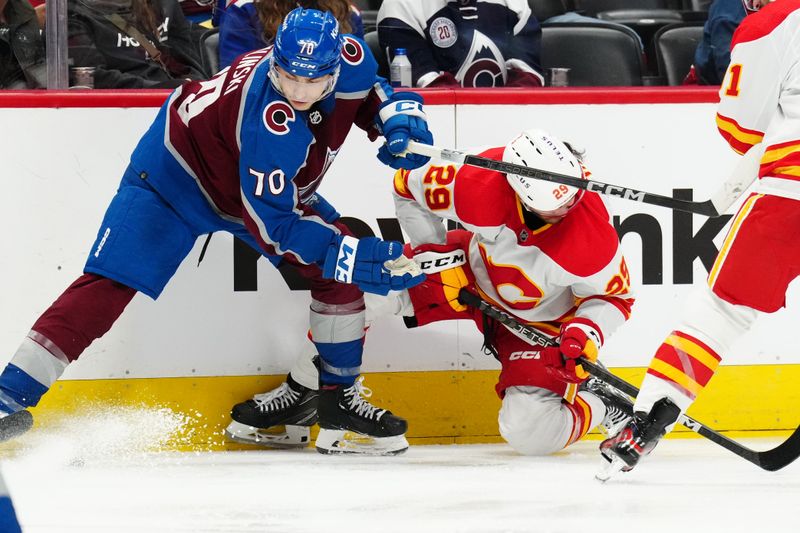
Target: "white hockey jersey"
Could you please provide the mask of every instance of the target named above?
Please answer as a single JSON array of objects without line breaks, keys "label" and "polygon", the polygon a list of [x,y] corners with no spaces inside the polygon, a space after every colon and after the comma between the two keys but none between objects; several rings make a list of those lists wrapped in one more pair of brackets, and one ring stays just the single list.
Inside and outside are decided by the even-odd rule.
[{"label": "white hockey jersey", "polygon": [[[413,246],[429,242],[445,243],[445,231],[442,218],[459,222],[474,235],[469,244],[468,259],[478,287],[488,299],[520,319],[555,337],[565,323],[579,325],[593,337],[598,345],[629,317],[633,298],[628,269],[621,251],[617,234],[610,222],[605,205],[597,194],[586,192],[581,200],[564,219],[554,224],[547,224],[524,210],[503,173],[432,160],[429,165],[413,171],[399,171],[395,176],[394,184],[397,215]],[[486,150],[481,156],[501,160],[503,147]]]},{"label": "white hockey jersey", "polygon": [[746,17],[735,32],[732,43],[731,61],[721,87],[717,123],[720,132],[735,151],[742,153],[762,141],[767,149],[761,161],[759,191],[800,200],[800,0],[782,0],[769,4],[756,13]]}]

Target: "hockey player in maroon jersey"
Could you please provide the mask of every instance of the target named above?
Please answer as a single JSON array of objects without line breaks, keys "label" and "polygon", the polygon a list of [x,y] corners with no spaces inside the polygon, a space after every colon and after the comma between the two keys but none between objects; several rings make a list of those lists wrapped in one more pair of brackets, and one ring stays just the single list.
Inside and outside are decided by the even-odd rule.
[{"label": "hockey player in maroon jersey", "polygon": [[720,102],[716,118],[719,131],[733,149],[741,155],[761,144],[765,148],[754,192],[745,201],[734,218],[705,286],[693,293],[676,328],[659,347],[651,361],[635,404],[635,417],[620,433],[602,443],[600,452],[608,462],[598,477],[606,479],[618,472],[631,470],[674,425],[679,416],[688,409],[716,372],[723,356],[760,315],[784,308],[787,287],[800,273],[797,232],[800,227],[800,0],[745,0],[746,9],[759,12],[746,16],[733,36],[731,61],[720,89]]},{"label": "hockey player in maroon jersey", "polygon": [[0,438],[11,436],[31,426],[29,410],[91,342],[108,331],[138,291],[156,299],[201,234],[226,230],[264,254],[274,264],[284,261],[295,265],[311,282],[311,336],[321,360],[319,414],[322,436],[333,442],[344,429],[395,442],[394,452],[405,449],[406,421],[365,401],[359,381],[364,331],[363,290],[383,294],[419,283],[424,276],[390,269],[402,261],[402,243],[373,238],[356,239],[338,219],[340,215],[316,191],[354,123],[373,139],[382,134],[387,141],[379,150],[378,159],[395,168],[416,168],[428,159],[402,155],[410,138],[431,142],[419,94],[393,93],[385,80],[376,76],[377,64],[364,43],[352,36],[339,34],[337,21],[328,13],[298,8],[287,15],[272,47],[247,53],[210,80],[187,83],[173,92],[134,151],[120,187],[107,210],[82,275],[38,319],[0,377]]},{"label": "hockey player in maroon jersey", "polygon": [[[585,381],[588,376],[574,360],[582,355],[596,361],[598,351],[610,334],[628,319],[633,301],[629,273],[606,208],[597,194],[558,184],[466,166],[434,161],[426,167],[396,173],[394,185],[398,219],[412,242],[405,248],[428,276],[421,285],[385,297],[367,296],[367,306],[373,317],[382,314],[402,315],[410,327],[443,320],[470,319],[484,332],[485,344],[503,365],[495,391],[503,400],[498,422],[502,436],[520,453],[541,455],[561,450],[599,425],[610,432],[629,419],[631,400],[596,380]],[[482,151],[481,156],[577,177],[588,177],[588,172],[565,144],[539,130],[527,130],[506,146]],[[558,341],[559,346],[541,349],[458,302],[457,295],[465,287]],[[313,383],[313,367],[302,359],[290,375],[290,381],[262,400],[265,413],[295,415],[309,410],[290,397],[290,391],[297,392],[296,380]],[[467,229],[446,232],[442,219],[457,221]]]}]

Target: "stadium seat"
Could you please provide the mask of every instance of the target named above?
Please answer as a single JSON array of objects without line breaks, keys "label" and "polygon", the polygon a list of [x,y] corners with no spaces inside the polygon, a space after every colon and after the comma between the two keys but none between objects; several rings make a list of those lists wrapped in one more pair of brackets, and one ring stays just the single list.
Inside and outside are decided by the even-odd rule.
[{"label": "stadium seat", "polygon": [[355,5],[358,9],[362,11],[367,10],[373,10],[377,11],[381,4],[381,0],[353,0],[351,3]]},{"label": "stadium seat", "polygon": [[204,33],[200,39],[201,50],[203,54],[204,66],[209,75],[214,76],[219,70],[219,28],[213,28]]},{"label": "stadium seat", "polygon": [[668,9],[621,9],[617,10],[602,11],[597,13],[597,18],[610,22],[614,22],[631,26],[660,26],[684,21],[679,11]]},{"label": "stadium seat", "polygon": [[596,16],[600,12],[616,10],[637,10],[666,9],[670,7],[668,0],[575,0],[576,8],[588,16]]},{"label": "stadium seat", "polygon": [[365,32],[365,41],[373,55],[377,59],[378,65],[378,75],[388,79],[389,77],[389,67],[387,55],[384,50],[382,50],[379,43],[377,31],[373,31]]},{"label": "stadium seat", "polygon": [[693,64],[695,51],[703,36],[703,26],[695,24],[673,24],[662,28],[655,34],[655,47],[659,73],[665,78],[668,85],[680,85]]},{"label": "stadium seat", "polygon": [[708,11],[709,7],[713,0],[689,0],[690,5],[690,9],[694,11]]},{"label": "stadium seat", "polygon": [[378,10],[362,10],[361,13],[362,21],[364,29],[365,34],[368,32],[375,31],[377,28],[377,24]]},{"label": "stadium seat", "polygon": [[528,3],[535,17],[540,21],[544,21],[554,16],[563,14],[568,10],[563,0],[528,0]]},{"label": "stadium seat", "polygon": [[569,67],[569,86],[637,86],[643,84],[644,63],[638,38],[635,32],[628,27],[598,23],[567,23],[549,25],[545,23],[542,28],[542,65],[544,69],[559,67]]}]

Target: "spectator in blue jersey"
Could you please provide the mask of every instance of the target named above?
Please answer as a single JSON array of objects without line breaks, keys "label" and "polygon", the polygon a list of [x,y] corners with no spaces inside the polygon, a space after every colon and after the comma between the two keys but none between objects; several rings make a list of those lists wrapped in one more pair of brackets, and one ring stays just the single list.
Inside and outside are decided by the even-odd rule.
[{"label": "spectator in blue jersey", "polygon": [[363,39],[363,26],[360,14],[347,0],[314,0],[297,2],[293,0],[238,0],[229,4],[220,15],[219,20],[220,33],[219,56],[221,69],[228,66],[235,58],[244,53],[267,46],[273,42],[279,25],[288,12],[299,6],[330,12],[338,20],[342,33],[349,33]]},{"label": "spectator in blue jersey", "polygon": [[732,38],[735,31],[748,12],[742,0],[714,0],[709,9],[708,17],[703,30],[703,37],[696,50],[693,67],[684,82],[686,84],[717,85],[721,84],[730,61],[730,51]]},{"label": "spectator in blue jersey", "polygon": [[138,291],[156,300],[201,235],[216,231],[228,231],[265,255],[270,262],[292,264],[311,283],[310,334],[320,358],[319,424],[323,428],[316,447],[330,453],[345,433],[355,433],[386,443],[384,449],[395,454],[406,449],[406,421],[365,401],[359,376],[364,340],[365,308],[362,290],[382,294],[416,285],[425,278],[402,254],[402,243],[374,238],[355,239],[334,208],[316,192],[354,124],[374,140],[381,134],[385,139],[377,158],[393,168],[418,168],[429,159],[405,153],[409,140],[433,143],[419,94],[394,92],[377,74],[377,63],[362,40],[339,33],[337,20],[329,13],[298,8],[289,13],[277,33],[274,47],[258,49],[237,59],[230,67],[209,80],[187,83],[172,93],[131,155],[130,163],[104,217],[81,276],[40,316],[0,376],[0,439],[31,427],[30,411],[69,365],[95,340],[108,331]]},{"label": "spectator in blue jersey", "polygon": [[378,12],[378,35],[381,49],[389,53],[390,62],[396,48],[405,48],[412,67],[412,82],[414,87],[538,87],[544,85],[540,60],[541,44],[541,26],[525,0],[384,0]]}]

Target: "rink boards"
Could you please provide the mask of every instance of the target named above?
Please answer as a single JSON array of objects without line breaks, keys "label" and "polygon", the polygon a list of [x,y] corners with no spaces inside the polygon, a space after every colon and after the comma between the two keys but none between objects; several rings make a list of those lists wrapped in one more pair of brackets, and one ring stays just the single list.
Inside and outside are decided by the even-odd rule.
[{"label": "rink boards", "polygon": [[[192,442],[216,448],[231,404],[277,384],[290,366],[307,329],[308,291],[292,277],[285,277],[238,246],[226,235],[215,233],[199,266],[201,239],[157,303],[139,294],[109,335],[93,344],[40,406],[39,420],[92,401],[171,407],[192,416]],[[95,93],[0,93],[0,122],[5,132],[3,151],[5,192],[0,199],[0,215],[5,232],[0,267],[3,301],[0,314],[0,345],[7,360],[38,315],[78,274],[133,147],[154,116],[166,92]],[[437,91],[426,94],[428,114],[437,145],[460,148],[503,144],[523,128],[540,127],[582,148],[596,180],[696,200],[708,199],[737,159],[715,131],[715,91],[678,89],[656,90]],[[368,337],[363,367],[376,399],[411,420],[411,436],[436,442],[496,440],[496,361],[480,352],[481,340],[471,323],[449,323],[408,331],[399,319],[375,323]],[[712,220],[627,201],[609,199],[638,292],[633,318],[608,342],[601,355],[607,364],[637,382],[654,351],[671,329],[691,288],[702,283],[724,232],[724,220]],[[779,430],[797,426],[799,349],[792,339],[793,288],[785,311],[761,321],[737,345],[692,413],[698,418],[724,430]],[[397,239],[400,235],[390,196],[392,172],[374,159],[379,143],[370,144],[361,131],[354,129],[319,191],[364,233]]]}]

